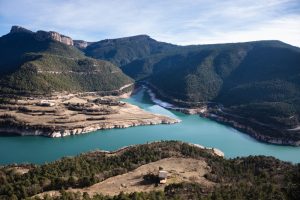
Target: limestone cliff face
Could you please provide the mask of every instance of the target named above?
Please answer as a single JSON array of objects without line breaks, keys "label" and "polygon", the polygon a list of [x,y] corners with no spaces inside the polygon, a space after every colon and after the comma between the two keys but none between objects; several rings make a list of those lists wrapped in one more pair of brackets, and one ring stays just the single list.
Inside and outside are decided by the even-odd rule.
[{"label": "limestone cliff face", "polygon": [[12,26],[10,33],[11,34],[15,33],[19,33],[23,32],[26,33],[30,33],[34,34],[34,38],[39,41],[42,41],[50,39],[53,40],[63,43],[67,45],[69,45],[73,46],[74,44],[73,39],[69,37],[61,34],[57,32],[52,31],[46,32],[48,31],[37,31],[36,33],[29,30],[20,26]]},{"label": "limestone cliff face", "polygon": [[80,49],[85,49],[90,43],[91,42],[87,42],[83,40],[74,40],[73,43],[74,41],[74,46]]},{"label": "limestone cliff face", "polygon": [[74,44],[72,38],[71,38],[67,36],[62,35],[56,32],[50,31],[51,32],[41,31],[37,31],[35,35],[35,38],[40,41],[45,41],[43,40],[51,39],[57,41],[58,41],[67,45],[69,45],[73,46]]}]

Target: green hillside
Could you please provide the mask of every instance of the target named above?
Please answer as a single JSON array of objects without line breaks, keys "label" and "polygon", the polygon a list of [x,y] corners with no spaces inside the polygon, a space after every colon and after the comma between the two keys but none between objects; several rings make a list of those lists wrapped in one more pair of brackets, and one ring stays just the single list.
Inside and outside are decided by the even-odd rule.
[{"label": "green hillside", "polygon": [[[177,104],[194,106],[198,102],[202,103],[213,102],[225,106],[224,111],[247,119],[241,123],[246,124],[250,121],[254,120],[258,122],[274,128],[269,131],[264,131],[264,134],[273,137],[279,136],[286,139],[299,140],[300,136],[297,132],[286,130],[298,126],[300,113],[300,106],[299,102],[300,96],[300,54],[299,50],[288,46],[282,47],[267,46],[267,44],[261,45],[255,43],[253,44],[239,44],[234,48],[210,50],[202,50],[198,52],[193,52],[185,56],[178,55],[165,58],[153,65],[153,71],[149,78],[149,82],[157,88],[166,99]],[[216,114],[224,114],[219,112]]]},{"label": "green hillside", "polygon": [[29,32],[22,32],[10,33],[0,38],[0,90],[4,93],[47,93],[55,91],[110,91],[117,90],[123,86],[133,82],[130,78],[123,74],[119,68],[108,62],[85,57],[77,48],[50,39],[42,41],[36,40],[35,33]]},{"label": "green hillside", "polygon": [[[264,134],[270,136],[281,136],[278,138],[286,138],[294,140],[300,140],[300,132],[287,130],[299,126],[300,104],[300,49],[279,41],[257,41],[253,42],[225,44],[181,46],[166,46],[160,51],[153,54],[144,55],[135,59],[130,58],[131,62],[121,65],[121,69],[128,75],[138,81],[142,80],[148,82],[163,99],[178,105],[188,107],[193,107],[205,104],[214,105],[223,105],[224,109],[222,113],[215,111],[216,114],[223,115],[229,113],[239,117],[242,124],[249,124],[251,121],[261,125],[266,125],[270,131],[266,131],[258,130]],[[102,53],[100,45],[98,51],[93,55],[104,59],[111,60],[120,59],[120,54],[107,57]],[[118,52],[124,48],[121,42],[115,42],[116,45],[111,44],[110,49]],[[140,47],[146,44],[138,39],[134,41],[134,48],[139,41]],[[161,46],[166,44],[155,41],[153,41],[153,45]],[[125,54],[122,54],[124,61],[129,57]],[[131,52],[135,49],[131,48]],[[138,48],[135,52],[139,52]]]},{"label": "green hillside", "polygon": [[178,46],[162,42],[158,42],[146,35],[137,35],[139,36],[128,37],[116,39],[110,39],[104,40],[90,44],[84,51],[86,55],[94,58],[103,59],[110,61],[118,66],[122,66],[131,62],[137,59],[143,58],[168,51],[173,51]]}]

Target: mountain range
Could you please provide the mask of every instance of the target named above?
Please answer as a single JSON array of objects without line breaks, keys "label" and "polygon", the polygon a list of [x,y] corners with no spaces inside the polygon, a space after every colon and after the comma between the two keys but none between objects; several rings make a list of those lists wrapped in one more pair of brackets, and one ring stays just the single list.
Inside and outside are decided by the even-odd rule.
[{"label": "mountain range", "polygon": [[300,137],[299,128],[300,100],[300,48],[275,40],[238,43],[201,45],[180,46],[157,41],[145,35],[124,38],[107,40],[92,43],[82,50],[88,56],[108,60],[121,68],[123,72],[138,82],[142,81],[148,83],[160,98],[179,106],[188,107],[194,107],[208,105],[218,109],[211,109],[212,113],[222,117],[216,119],[247,132],[258,139],[269,142],[276,143],[292,144],[299,143]]},{"label": "mountain range", "polygon": [[113,91],[135,82],[141,82],[150,86],[160,98],[182,107],[193,108],[201,106],[209,106],[208,116],[249,133],[258,139],[272,143],[300,145],[299,119],[300,113],[300,48],[276,40],[238,43],[181,46],[157,41],[146,35],[141,35],[116,39],[108,39],[95,42],[87,42],[83,40],[74,40],[55,32],[39,31],[35,33],[20,27],[14,26],[10,33],[0,38],[0,73],[0,86],[2,93],[20,92],[27,93],[47,93],[53,91]]}]

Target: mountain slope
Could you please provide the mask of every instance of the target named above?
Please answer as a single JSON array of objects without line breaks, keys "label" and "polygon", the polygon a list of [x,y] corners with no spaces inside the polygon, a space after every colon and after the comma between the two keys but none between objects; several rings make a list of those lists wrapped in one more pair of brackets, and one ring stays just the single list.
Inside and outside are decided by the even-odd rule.
[{"label": "mountain slope", "polygon": [[[299,82],[300,68],[300,55],[299,51],[289,47],[277,47],[264,45],[262,46],[253,44],[250,47],[241,45],[234,49],[214,50],[203,50],[199,52],[193,52],[186,56],[177,56],[178,60],[171,58],[165,58],[154,65],[153,74],[149,77],[149,82],[168,100],[184,106],[196,106],[213,102],[224,106],[223,111],[213,110],[214,114],[220,115],[234,120],[245,126],[242,130],[249,132],[247,127],[251,127],[252,135],[261,140],[276,143],[290,144],[300,140],[300,135],[298,131],[292,129],[299,126],[300,106],[299,102],[300,96],[300,86]],[[268,137],[266,138],[260,137],[261,134]],[[167,59],[169,63],[164,62]]]},{"label": "mountain slope", "polygon": [[[119,54],[118,59],[129,60],[120,67],[126,74],[138,81],[143,80],[148,82],[161,98],[180,106],[189,107],[195,107],[205,105],[216,105],[220,104],[224,106],[222,113],[217,109],[211,109],[213,113],[238,121],[244,126],[250,125],[252,135],[262,140],[277,143],[284,143],[289,144],[288,140],[300,141],[299,129],[289,130],[299,126],[300,106],[300,49],[279,41],[257,41],[241,43],[183,46],[174,46],[153,54],[149,54],[135,59],[124,54],[121,59]],[[116,41],[110,47],[111,51],[117,52],[128,45]],[[108,57],[101,52],[101,47],[92,55],[113,61],[117,57],[113,55]],[[146,45],[143,41],[135,40],[130,51],[140,52],[133,47]],[[153,46],[161,44],[153,40]],[[268,136],[268,139],[262,139],[261,135]],[[244,127],[243,131],[249,132],[248,128]],[[275,138],[280,140],[271,140]]]},{"label": "mountain slope", "polygon": [[122,73],[121,69],[106,61],[96,60],[91,58],[85,57],[78,49],[74,47],[72,39],[54,32],[50,32],[38,31],[36,34],[20,27],[13,27],[10,33],[0,38],[0,74],[0,88],[3,93],[47,93],[57,91],[112,91],[117,90],[123,86],[132,83],[131,79]]},{"label": "mountain slope", "polygon": [[172,50],[177,48],[178,46],[162,42],[158,42],[146,35],[139,35],[137,36],[127,37],[123,38],[102,40],[102,41],[92,43],[85,48],[84,51],[86,55],[94,58],[103,59],[110,61],[118,66],[122,66],[131,62],[134,60],[144,58],[152,55],[161,53]]}]

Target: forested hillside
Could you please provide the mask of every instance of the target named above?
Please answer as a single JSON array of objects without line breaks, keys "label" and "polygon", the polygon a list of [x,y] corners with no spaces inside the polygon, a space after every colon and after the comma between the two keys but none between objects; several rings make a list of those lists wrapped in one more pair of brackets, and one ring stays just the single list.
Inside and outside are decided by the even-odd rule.
[{"label": "forested hillside", "polygon": [[87,46],[84,50],[87,56],[93,57],[95,58],[108,60],[120,67],[133,61],[137,59],[145,58],[149,56],[157,54],[175,50],[178,46],[162,42],[158,42],[146,35],[140,35],[136,36],[128,37],[116,39],[108,39],[97,42],[94,42]]},{"label": "forested hillside", "polygon": [[[153,54],[143,54],[143,56],[136,56],[136,59],[131,58],[125,64],[121,65],[121,69],[128,75],[138,81],[142,80],[148,82],[158,95],[165,100],[184,107],[195,107],[205,105],[220,105],[224,106],[224,112],[218,114],[222,115],[229,113],[233,116],[237,116],[243,125],[252,123],[256,124],[253,132],[257,132],[276,138],[296,141],[300,141],[300,135],[297,131],[289,130],[299,126],[300,103],[300,49],[279,41],[260,41],[240,43],[205,45],[181,46],[171,46],[172,48],[167,44],[152,41],[157,47],[163,45],[162,50]],[[125,60],[129,57],[124,54],[117,54],[125,48],[121,42],[116,41],[110,45],[110,49],[118,53],[107,57],[100,51],[101,47],[92,55],[109,60],[120,60],[120,55]],[[144,46],[145,42],[138,40],[134,40],[134,45],[129,52],[140,52],[135,46]],[[258,126],[263,126],[270,131],[264,131]]]},{"label": "forested hillside", "polygon": [[130,78],[123,74],[119,68],[108,62],[85,57],[78,49],[71,45],[67,45],[61,42],[48,38],[41,40],[37,38],[36,33],[23,29],[17,32],[12,32],[0,38],[0,90],[4,93],[25,93],[29,94],[36,93],[47,93],[55,91],[110,91],[117,90],[123,86],[133,82]]},{"label": "forested hillside", "polygon": [[[205,199],[292,199],[296,200],[300,198],[300,166],[280,161],[272,157],[258,156],[253,156],[242,158],[226,159],[213,155],[210,150],[200,148],[189,144],[172,141],[168,142],[159,142],[131,147],[114,154],[109,154],[102,152],[93,152],[70,158],[65,158],[55,162],[38,166],[32,165],[18,165],[22,168],[26,167],[30,170],[23,174],[18,173],[18,166],[5,166],[0,169],[0,199],[19,199],[28,197],[44,191],[55,190],[61,190],[62,196],[56,198],[48,196],[46,199],[78,199],[83,195],[76,193],[66,193],[64,190],[70,187],[77,188],[85,187],[114,176],[128,172],[142,165],[165,158],[172,157],[183,157],[204,160],[212,171],[204,175],[204,178],[215,183],[215,187],[209,188],[197,183],[188,183],[170,184],[161,192],[123,194],[113,197],[98,195],[92,199]],[[84,194],[84,199],[89,199],[87,194]]]}]

